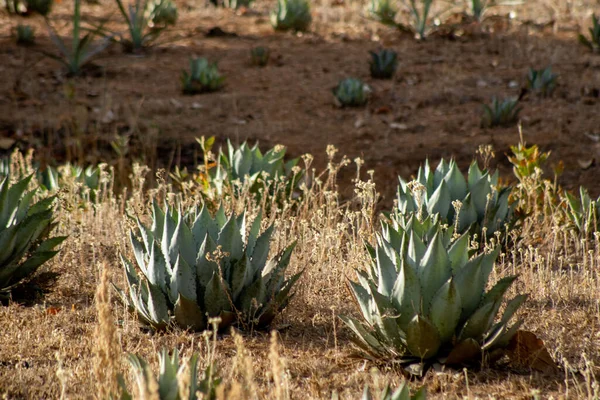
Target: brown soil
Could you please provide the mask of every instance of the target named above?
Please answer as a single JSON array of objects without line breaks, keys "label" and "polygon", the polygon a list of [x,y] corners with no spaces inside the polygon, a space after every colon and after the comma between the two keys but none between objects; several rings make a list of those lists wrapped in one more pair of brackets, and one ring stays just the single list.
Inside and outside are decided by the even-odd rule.
[{"label": "brown soil", "polygon": [[[528,67],[542,68],[550,64],[561,77],[553,98],[542,99],[529,95],[523,99],[521,117],[525,141],[552,152],[551,165],[563,160],[566,170],[559,181],[569,190],[585,184],[595,195],[600,193],[595,161],[588,169],[581,168],[599,156],[600,145],[592,138],[600,133],[597,119],[600,58],[576,43],[576,24],[572,18],[555,25],[559,33],[554,34],[542,6],[524,8],[525,15],[536,15],[540,23],[517,24],[502,17],[491,18],[481,29],[487,33],[473,34],[478,28],[468,25],[462,37],[435,36],[422,42],[359,17],[357,5],[316,8],[322,17],[315,17],[315,32],[300,36],[287,33],[274,33],[268,21],[267,5],[263,4],[241,16],[227,10],[197,8],[182,12],[176,28],[166,35],[166,43],[139,56],[123,54],[116,45],[95,62],[96,67],[85,76],[69,81],[57,63],[39,52],[56,50],[46,36],[43,21],[30,18],[26,21],[38,27],[39,41],[31,50],[17,47],[9,37],[0,46],[3,79],[0,83],[0,133],[39,149],[42,156],[90,163],[115,157],[110,145],[117,133],[130,138],[128,156],[141,158],[151,165],[194,164],[198,150],[194,137],[215,135],[221,143],[228,137],[235,142],[258,140],[264,148],[279,143],[286,145],[291,155],[322,154],[329,143],[351,158],[363,157],[366,169],[375,169],[378,185],[388,204],[396,187],[396,175],[410,177],[425,158],[454,157],[466,168],[479,145],[492,144],[498,155],[495,161],[507,176],[511,166],[503,155],[520,140],[517,127],[486,129],[479,128],[482,105],[493,97],[519,96]],[[181,94],[179,76],[194,55],[217,61],[226,79],[226,87],[218,92],[187,97]],[[331,90],[340,79],[351,76],[364,79],[375,91],[367,107],[341,110],[334,106]],[[368,51],[385,46],[399,52],[399,69],[393,80],[372,80],[368,72]],[[272,50],[271,62],[264,68],[250,66],[249,48],[264,44]],[[67,36],[70,5],[62,4],[52,13],[54,24]],[[95,21],[106,15],[106,6],[84,6],[86,21]],[[233,36],[206,37],[205,32],[216,26]],[[5,36],[20,19],[3,17]],[[115,12],[110,19],[116,28],[123,29]]]}]

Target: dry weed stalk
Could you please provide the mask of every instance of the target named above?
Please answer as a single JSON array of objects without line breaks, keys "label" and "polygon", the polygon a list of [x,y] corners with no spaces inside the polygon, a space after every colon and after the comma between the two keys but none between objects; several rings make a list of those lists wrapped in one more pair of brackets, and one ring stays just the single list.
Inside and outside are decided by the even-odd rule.
[{"label": "dry weed stalk", "polygon": [[285,361],[280,355],[278,349],[277,331],[273,330],[271,334],[269,353],[269,359],[271,363],[271,370],[274,387],[274,398],[278,400],[290,399],[289,388],[285,365]]},{"label": "dry weed stalk", "polygon": [[97,398],[102,399],[106,399],[117,393],[117,387],[118,361],[121,355],[121,351],[118,345],[118,339],[113,317],[111,310],[111,299],[107,267],[105,263],[101,267],[101,279],[96,291],[96,299],[95,303],[98,321],[95,330],[95,338],[93,372],[95,377]]},{"label": "dry weed stalk", "polygon": [[251,356],[248,350],[245,348],[243,339],[239,333],[232,329],[232,336],[233,336],[236,349],[236,355],[232,369],[232,373],[242,377],[244,383],[242,389],[234,389],[243,391],[243,398],[250,399],[259,399],[258,393],[259,393],[254,374],[254,368]]}]

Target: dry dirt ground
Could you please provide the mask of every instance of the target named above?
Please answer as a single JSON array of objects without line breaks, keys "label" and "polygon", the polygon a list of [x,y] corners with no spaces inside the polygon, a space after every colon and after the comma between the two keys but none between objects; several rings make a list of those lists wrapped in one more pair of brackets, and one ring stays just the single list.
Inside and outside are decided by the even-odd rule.
[{"label": "dry dirt ground", "polygon": [[[102,55],[84,76],[69,80],[56,62],[44,56],[41,51],[54,51],[43,20],[33,16],[25,21],[37,27],[37,45],[27,49],[15,46],[10,30],[24,18],[0,16],[0,137],[23,148],[34,147],[41,162],[63,161],[116,163],[117,155],[111,145],[118,137],[127,141],[124,158],[139,159],[152,167],[195,164],[199,159],[196,137],[215,135],[219,141],[258,141],[266,148],[278,143],[286,145],[291,156],[314,153],[317,168],[326,165],[325,146],[333,143],[343,155],[365,159],[365,169],[374,169],[378,189],[384,196],[383,204],[391,204],[399,174],[408,178],[425,158],[454,157],[466,168],[480,145],[492,144],[498,154],[493,162],[509,180],[511,170],[504,154],[519,141],[518,127],[485,129],[479,127],[481,106],[495,96],[518,96],[528,68],[550,66],[561,76],[553,98],[540,99],[527,95],[522,102],[522,129],[525,140],[553,153],[549,164],[565,163],[559,183],[570,190],[584,184],[595,195],[600,194],[599,168],[600,156],[600,58],[578,44],[575,35],[588,26],[593,3],[531,1],[525,5],[496,8],[480,34],[467,26],[462,36],[435,35],[423,42],[365,19],[362,3],[316,4],[312,31],[301,35],[273,32],[267,17],[271,3],[261,2],[243,14],[190,2],[179,2],[180,22],[165,36],[165,42],[141,55],[126,55],[116,45]],[[11,398],[92,398],[97,385],[91,372],[96,323],[93,303],[100,261],[114,266],[110,275],[118,282],[122,280],[116,254],[127,245],[125,228],[109,206],[92,215],[78,212],[65,217],[65,229],[72,235],[68,249],[49,263],[38,283],[46,292],[41,301],[0,307],[0,392]],[[599,355],[597,272],[576,273],[555,268],[563,260],[553,253],[545,260],[532,249],[519,253],[519,266],[528,266],[518,289],[531,293],[532,300],[525,310],[527,329],[536,332],[549,345],[550,353],[564,369],[561,376],[548,377],[528,371],[490,370],[430,376],[425,381],[433,398],[593,398]],[[357,398],[364,384],[373,382],[368,372],[371,364],[352,358],[349,336],[333,315],[338,311],[353,312],[344,293],[343,277],[356,265],[337,266],[331,274],[324,267],[306,264],[314,271],[281,323],[291,325],[282,331],[280,355],[287,360],[287,383],[294,399],[328,398],[334,388],[345,394],[341,398]],[[162,345],[193,347],[201,338],[180,332],[151,336],[139,330],[119,305],[115,305],[121,347],[128,352],[139,352],[156,364],[155,353]],[[222,91],[195,96],[182,96],[179,79],[191,56],[201,56],[217,61],[227,83]],[[365,108],[341,109],[334,107],[331,88],[348,75],[362,78],[374,88],[373,98]],[[369,77],[368,51],[383,47],[398,51],[400,63],[395,79],[377,82]],[[270,398],[268,336],[245,336],[246,346],[253,356],[260,393]],[[82,7],[86,21],[96,21],[110,14],[113,26],[123,29],[112,1]],[[51,14],[52,23],[66,36],[72,3],[64,0]],[[264,68],[250,66],[249,49],[264,44],[272,50],[271,62]],[[219,360],[227,371],[229,360],[237,353],[232,338],[226,335],[218,344]],[[383,380],[399,381],[397,370],[382,368]],[[205,34],[215,26],[233,35],[209,37]],[[588,262],[598,271],[598,248]],[[350,168],[340,177],[347,183],[355,172]],[[511,11],[517,12],[514,21],[505,17]],[[332,258],[331,265],[346,262]]]}]

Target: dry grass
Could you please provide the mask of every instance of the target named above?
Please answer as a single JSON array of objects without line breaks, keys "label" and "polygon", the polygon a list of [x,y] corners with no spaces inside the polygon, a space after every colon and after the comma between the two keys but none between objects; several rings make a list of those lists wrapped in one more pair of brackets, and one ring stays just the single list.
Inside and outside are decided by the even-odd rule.
[{"label": "dry grass", "polygon": [[[344,398],[358,398],[365,384],[380,388],[389,382],[395,385],[403,379],[398,370],[386,365],[376,366],[355,356],[349,333],[338,321],[336,315],[356,312],[345,288],[345,279],[367,263],[362,241],[371,240],[378,226],[375,210],[376,188],[369,173],[366,181],[357,179],[355,197],[344,202],[339,196],[335,180],[341,168],[352,168],[348,159],[336,157],[334,149],[328,151],[329,167],[322,175],[312,173],[313,187],[306,190],[306,200],[296,212],[286,207],[271,212],[277,227],[275,252],[293,239],[298,241],[290,272],[306,269],[295,298],[273,327],[279,332],[263,333],[225,335],[214,340],[206,340],[206,335],[174,329],[163,334],[152,334],[142,330],[137,322],[111,295],[108,281],[123,287],[123,273],[117,258],[120,251],[131,257],[126,233],[130,223],[122,211],[146,215],[151,197],[175,197],[164,184],[153,190],[143,191],[142,178],[138,179],[126,201],[107,195],[99,205],[59,210],[60,232],[71,234],[60,253],[46,265],[36,281],[45,293],[34,298],[15,298],[8,306],[0,308],[0,391],[8,398],[104,398],[115,386],[115,375],[120,372],[131,382],[131,377],[124,359],[126,353],[140,354],[157,370],[157,351],[163,347],[182,349],[184,357],[200,350],[201,366],[214,360],[226,382],[219,392],[221,398],[243,398],[308,399],[329,398],[334,389]],[[525,320],[525,329],[535,332],[546,344],[552,356],[562,368],[560,375],[546,376],[526,368],[507,365],[493,369],[428,374],[423,381],[433,398],[527,398],[531,396],[562,398],[595,398],[599,397],[600,332],[600,237],[590,243],[582,242],[562,228],[559,202],[552,213],[533,212],[522,228],[528,233],[499,258],[491,281],[516,272],[521,275],[513,291],[531,295],[520,314]],[[60,194],[63,204],[75,204],[76,190],[65,188]],[[252,206],[250,201],[242,199],[228,207]],[[357,176],[365,177],[358,160]]]}]

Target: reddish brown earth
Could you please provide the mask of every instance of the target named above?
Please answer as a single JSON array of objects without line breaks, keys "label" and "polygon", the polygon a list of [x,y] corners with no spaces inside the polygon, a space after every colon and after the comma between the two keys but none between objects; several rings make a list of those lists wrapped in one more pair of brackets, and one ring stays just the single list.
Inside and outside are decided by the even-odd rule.
[{"label": "reddish brown earth", "polygon": [[[542,68],[550,64],[559,75],[559,85],[552,98],[541,99],[530,95],[522,99],[522,129],[526,141],[552,153],[548,169],[562,159],[566,168],[559,182],[570,190],[584,184],[595,195],[600,194],[598,178],[600,143],[593,139],[600,134],[599,118],[600,58],[576,42],[577,21],[557,18],[556,33],[539,12],[541,23],[509,23],[505,17],[493,17],[482,28],[493,33],[467,34],[454,39],[441,34],[419,43],[410,36],[381,26],[354,14],[351,5],[339,7],[321,6],[315,18],[314,32],[301,36],[273,31],[268,20],[268,7],[264,4],[240,16],[230,11],[180,4],[181,16],[177,26],[166,35],[166,42],[139,56],[125,55],[116,44],[99,58],[85,76],[69,80],[56,62],[40,52],[56,50],[48,38],[43,20],[33,17],[25,21],[38,27],[38,42],[31,50],[16,46],[9,30],[24,18],[2,16],[0,54],[0,135],[17,140],[20,147],[35,147],[43,159],[71,159],[85,163],[117,158],[109,143],[119,134],[130,139],[127,157],[139,158],[153,166],[194,165],[198,150],[194,137],[215,135],[221,143],[228,137],[235,142],[258,140],[264,148],[279,143],[286,145],[292,157],[307,153],[315,155],[317,166],[324,166],[326,144],[334,144],[342,155],[365,158],[365,169],[375,169],[377,185],[389,203],[399,174],[408,178],[425,158],[454,157],[466,168],[479,145],[492,144],[497,154],[495,161],[507,177],[511,168],[504,154],[519,141],[518,127],[483,129],[479,127],[482,104],[493,97],[518,96],[529,67]],[[178,80],[190,57],[196,55],[217,61],[227,83],[223,90],[213,93],[184,97]],[[363,79],[375,90],[370,102],[365,108],[339,109],[334,105],[331,90],[340,79],[351,76]],[[400,61],[395,79],[388,81],[370,79],[367,52],[385,46],[398,52]],[[90,22],[110,14],[113,27],[124,30],[112,3],[84,6],[84,17]],[[272,50],[272,59],[266,68],[250,66],[249,49],[264,44]],[[63,35],[69,34],[70,3],[63,3],[51,14],[53,23]],[[216,26],[234,36],[207,37],[205,33]],[[535,16],[538,9],[530,5],[523,15]],[[477,27],[467,26],[465,31],[477,31]]]}]

